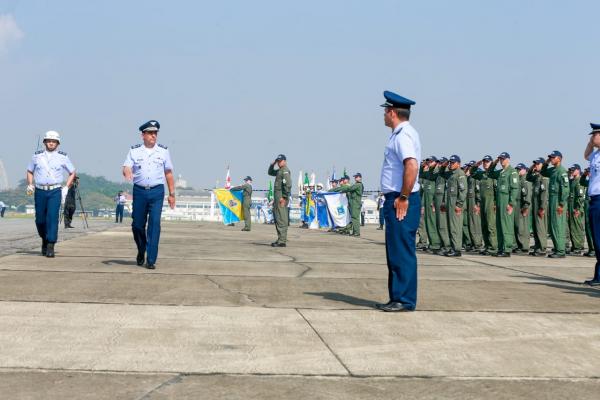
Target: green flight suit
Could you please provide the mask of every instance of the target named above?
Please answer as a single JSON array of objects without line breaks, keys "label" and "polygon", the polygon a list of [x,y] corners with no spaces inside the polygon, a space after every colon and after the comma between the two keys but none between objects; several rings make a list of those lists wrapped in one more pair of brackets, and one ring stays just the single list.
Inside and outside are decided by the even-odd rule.
[{"label": "green flight suit", "polygon": [[[519,195],[519,177],[517,172],[513,167],[509,165],[505,168],[499,170],[495,170],[496,164],[495,160],[489,167],[488,172],[492,178],[497,179],[496,194],[496,215],[498,231],[498,251],[504,253],[511,253],[515,242],[514,233],[514,221],[515,213],[519,211],[516,208],[516,200]],[[507,210],[508,204],[514,208],[510,214]]]},{"label": "green flight suit", "polygon": [[244,230],[249,231],[251,230],[251,205],[252,187],[249,183],[245,183],[245,184],[231,188],[232,191],[237,190],[241,190],[243,194],[242,207],[243,212],[243,216],[245,224]]},{"label": "green flight suit", "polygon": [[570,182],[568,204],[568,221],[571,244],[571,251],[580,252],[584,247],[584,240],[585,198],[586,191],[584,186],[581,185],[580,180],[580,176],[573,178]]},{"label": "green flight suit", "polygon": [[[548,200],[549,196],[548,187],[549,179],[541,175],[541,174],[530,169],[527,175],[527,180],[532,183],[531,209],[531,213],[533,220],[532,228],[533,232],[534,244],[533,253],[540,253],[545,254],[547,250],[548,214]],[[542,217],[539,214],[541,209],[544,213]]]},{"label": "green flight suit", "polygon": [[465,205],[464,209],[462,213],[462,245],[465,250],[472,250],[472,242],[469,230],[468,206],[468,201],[465,201]]},{"label": "green flight suit", "polygon": [[[275,176],[274,187],[274,197],[273,212],[278,238],[276,243],[285,244],[287,241],[287,234],[289,222],[288,205],[290,200],[292,180],[290,171],[287,166],[285,166],[276,170],[274,164],[270,164],[268,171],[269,176]],[[279,204],[281,199],[285,200],[283,205]]]},{"label": "green flight suit", "polygon": [[[517,196],[518,200],[515,207],[515,240],[516,238],[515,248],[528,253],[530,246],[530,219],[532,191],[532,187],[531,182],[527,181],[526,175],[519,175],[519,195]],[[527,210],[527,215],[525,216],[521,213],[525,210]]]},{"label": "green flight suit", "polygon": [[435,181],[428,178],[433,171],[429,170],[427,171],[422,171],[422,183],[423,193],[422,198],[424,210],[423,218],[428,238],[430,250],[439,250],[441,246],[441,243],[436,221],[436,217],[434,201],[435,193]]},{"label": "green flight suit", "polygon": [[589,176],[583,175],[580,181],[581,185],[586,188],[585,192],[584,211],[585,232],[588,252],[584,255],[592,256],[595,250],[593,240],[592,231],[590,223],[589,214],[589,209],[590,197],[588,193],[587,188],[589,185]]},{"label": "green flight suit", "polygon": [[446,167],[437,167],[430,176],[435,184],[434,202],[436,218],[436,223],[438,230],[438,235],[440,238],[441,248],[447,250],[451,247],[449,236],[447,215],[446,211],[441,210],[444,199],[445,190],[446,188]]},{"label": "green flight suit", "polygon": [[476,203],[480,208],[481,225],[485,250],[491,254],[497,253],[498,249],[496,213],[495,206],[495,193],[496,181],[487,171],[479,169],[476,166],[471,168],[471,175],[475,180],[479,182],[479,194],[476,193]]},{"label": "green flight suit", "polygon": [[467,183],[468,186],[467,197],[468,230],[473,248],[476,249],[481,249],[483,245],[483,241],[481,221],[481,213],[475,213],[475,208],[480,191],[480,182],[471,176],[467,176]]},{"label": "green flight suit", "polygon": [[[444,195],[444,199],[443,203],[446,209],[447,219],[448,223],[449,237],[452,249],[456,252],[461,252],[462,248],[463,230],[463,213],[465,208],[467,195],[467,182],[465,173],[462,169],[458,168],[454,170],[449,170],[446,181],[446,189]],[[462,210],[459,214],[455,208],[459,208]]]},{"label": "green flight suit", "polygon": [[419,182],[420,188],[419,190],[421,202],[420,220],[418,229],[419,239],[417,244],[417,248],[424,249],[428,248],[428,241],[424,217],[424,212],[423,183],[423,179],[421,175],[419,175]]},{"label": "green flight suit", "polygon": [[362,182],[356,182],[351,185],[345,185],[334,189],[333,191],[338,192],[345,193],[348,197],[349,206],[349,210],[352,222],[351,223],[352,234],[355,236],[360,236],[360,218],[362,202],[362,196],[364,191],[364,187]]},{"label": "green flight suit", "polygon": [[[548,168],[548,164],[544,164],[541,171],[541,174],[549,178],[549,204],[548,209],[549,227],[550,236],[554,246],[554,253],[558,255],[565,255],[566,251],[566,242],[565,244],[567,219],[566,220],[569,191],[569,181],[567,171],[562,165],[552,168]],[[560,216],[557,210],[558,207],[562,207],[563,211]]]}]

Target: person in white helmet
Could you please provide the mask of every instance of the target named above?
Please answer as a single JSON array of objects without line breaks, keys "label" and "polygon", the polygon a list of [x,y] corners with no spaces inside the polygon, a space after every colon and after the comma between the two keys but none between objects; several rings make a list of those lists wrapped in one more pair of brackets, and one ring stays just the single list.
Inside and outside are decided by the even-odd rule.
[{"label": "person in white helmet", "polygon": [[68,173],[66,184],[67,188],[71,186],[75,177],[75,169],[66,153],[57,150],[60,144],[60,134],[55,131],[47,131],[43,140],[45,149],[35,152],[27,168],[27,195],[34,195],[36,216],[35,221],[39,236],[42,238],[42,256],[55,257],[54,246],[57,240],[62,184],[64,180],[64,171]]}]

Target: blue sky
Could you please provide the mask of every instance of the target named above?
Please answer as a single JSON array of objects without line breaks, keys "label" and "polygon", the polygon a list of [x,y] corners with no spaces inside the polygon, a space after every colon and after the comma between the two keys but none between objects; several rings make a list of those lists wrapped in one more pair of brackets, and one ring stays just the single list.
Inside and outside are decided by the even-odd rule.
[{"label": "blue sky", "polygon": [[63,147],[80,171],[120,181],[120,166],[130,145],[140,142],[137,127],[148,119],[158,119],[162,126],[158,141],[170,147],[177,172],[197,187],[212,187],[218,178],[222,183],[228,163],[235,183],[248,174],[254,177],[256,187],[266,186],[268,163],[279,153],[286,153],[294,177],[300,170],[316,172],[320,181],[334,164],[339,173],[346,166],[349,172],[362,171],[366,187],[377,190],[384,146],[389,135],[380,108],[383,90],[393,90],[416,101],[411,122],[421,134],[424,156],[459,154],[465,161],[508,150],[515,164],[561,149],[566,163],[581,162],[590,122],[600,120],[600,101],[595,92],[600,88],[600,31],[597,27],[600,3],[592,1],[418,1],[220,1],[82,1],[0,0],[0,100],[3,144],[0,153],[13,185],[23,176],[39,135],[50,129],[63,133]]}]

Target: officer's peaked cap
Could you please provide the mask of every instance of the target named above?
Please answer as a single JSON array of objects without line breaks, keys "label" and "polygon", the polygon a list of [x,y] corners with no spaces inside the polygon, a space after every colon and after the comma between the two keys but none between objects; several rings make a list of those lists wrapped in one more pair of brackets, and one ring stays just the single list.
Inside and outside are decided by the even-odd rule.
[{"label": "officer's peaked cap", "polygon": [[157,121],[155,120],[151,120],[143,124],[139,127],[139,129],[141,132],[148,131],[158,131],[160,128],[160,123]]},{"label": "officer's peaked cap", "polygon": [[388,107],[405,109],[409,110],[412,105],[416,104],[415,101],[409,99],[390,91],[383,91],[383,95],[386,100],[386,102],[382,104],[381,103],[381,107]]}]

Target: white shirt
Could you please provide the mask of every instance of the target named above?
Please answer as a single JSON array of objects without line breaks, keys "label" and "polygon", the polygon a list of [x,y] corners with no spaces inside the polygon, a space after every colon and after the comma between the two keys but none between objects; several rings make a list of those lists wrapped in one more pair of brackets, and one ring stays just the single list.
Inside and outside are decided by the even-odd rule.
[{"label": "white shirt", "polygon": [[54,185],[61,184],[64,179],[64,171],[66,171],[70,174],[74,172],[75,168],[69,159],[66,153],[57,150],[49,152],[47,151],[42,150],[35,152],[27,168],[28,171],[33,173],[35,184],[42,185]]},{"label": "white shirt", "polygon": [[594,150],[587,160],[590,162],[590,175],[588,189],[588,195],[593,196],[600,195],[600,150]]},{"label": "white shirt", "polygon": [[123,164],[123,166],[132,168],[133,178],[133,183],[142,186],[155,186],[165,183],[165,172],[173,170],[170,154],[166,146],[157,144],[152,148],[148,149],[142,143],[131,147]]},{"label": "white shirt", "polygon": [[4,201],[0,201],[0,209],[5,207],[5,203],[2,202]]},{"label": "white shirt", "polygon": [[[399,124],[393,131],[385,148],[383,166],[382,165],[380,185],[383,193],[397,192],[401,192],[403,183],[404,169],[404,160],[410,158],[414,158],[419,166],[421,162],[421,146],[418,132],[412,127],[408,121]],[[417,192],[420,188],[417,176],[411,192]]]}]

